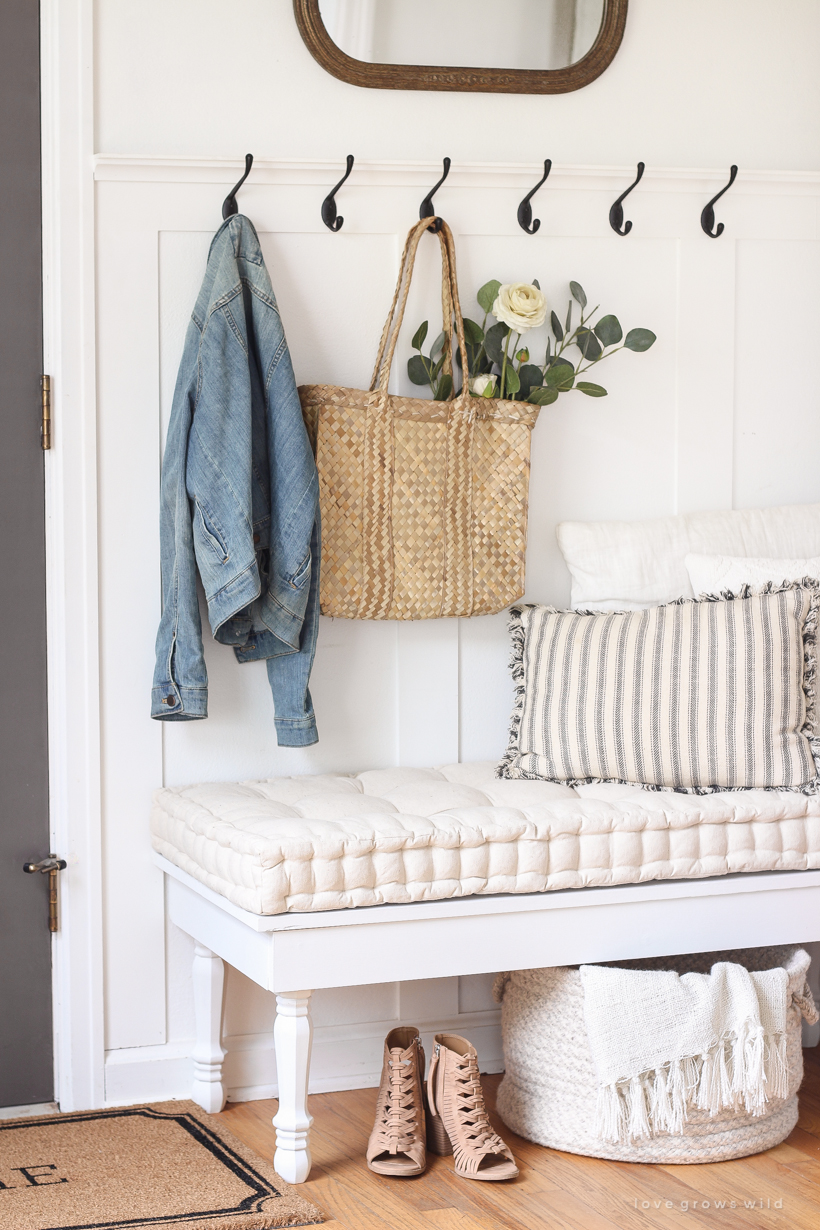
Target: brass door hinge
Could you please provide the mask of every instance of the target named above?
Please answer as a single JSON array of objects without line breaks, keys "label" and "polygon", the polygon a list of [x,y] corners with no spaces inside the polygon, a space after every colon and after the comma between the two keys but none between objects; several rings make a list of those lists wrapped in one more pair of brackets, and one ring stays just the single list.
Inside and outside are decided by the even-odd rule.
[{"label": "brass door hinge", "polygon": [[58,900],[58,873],[66,868],[67,864],[64,860],[51,853],[49,857],[38,862],[28,862],[23,865],[24,872],[32,874],[37,872],[49,875],[49,931],[53,933],[58,931],[59,927]]},{"label": "brass door hinge", "polygon": [[43,450],[49,450],[52,446],[51,419],[51,376],[43,374],[41,378],[41,408],[42,412],[41,427],[41,442]]}]

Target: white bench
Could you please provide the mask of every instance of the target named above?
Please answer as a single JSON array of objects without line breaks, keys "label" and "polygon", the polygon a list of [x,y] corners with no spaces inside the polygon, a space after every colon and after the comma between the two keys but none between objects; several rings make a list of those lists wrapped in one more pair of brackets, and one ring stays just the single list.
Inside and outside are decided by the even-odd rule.
[{"label": "white bench", "polygon": [[530,893],[460,897],[448,900],[302,913],[254,914],[232,903],[157,853],[154,861],[165,874],[169,918],[195,940],[194,983],[196,1014],[193,1099],[209,1113],[223,1108],[221,1024],[225,961],[277,996],[274,1038],[279,1088],[274,1166],[287,1182],[303,1183],[310,1173],[310,1117],[307,1106],[311,1043],[310,995],[316,989],[394,981],[399,968],[403,980],[421,979],[608,960],[820,940],[820,870],[779,871]]}]

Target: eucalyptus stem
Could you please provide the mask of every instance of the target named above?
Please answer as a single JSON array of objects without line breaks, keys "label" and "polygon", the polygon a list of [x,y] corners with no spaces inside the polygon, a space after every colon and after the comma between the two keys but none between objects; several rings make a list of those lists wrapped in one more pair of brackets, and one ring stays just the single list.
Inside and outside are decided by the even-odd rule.
[{"label": "eucalyptus stem", "polygon": [[507,333],[503,358],[500,378],[499,397],[500,401],[504,399],[506,373],[506,369],[508,358],[509,343],[511,331]]}]

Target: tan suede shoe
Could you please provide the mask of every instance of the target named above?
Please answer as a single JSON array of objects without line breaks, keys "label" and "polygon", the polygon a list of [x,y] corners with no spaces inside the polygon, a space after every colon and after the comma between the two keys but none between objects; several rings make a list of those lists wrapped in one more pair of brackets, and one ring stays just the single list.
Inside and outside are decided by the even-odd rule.
[{"label": "tan suede shoe", "polygon": [[435,1037],[435,1052],[431,1061],[427,1084],[428,1104],[428,1147],[431,1152],[454,1155],[455,1173],[461,1177],[478,1180],[502,1180],[516,1177],[519,1172],[510,1150],[492,1129],[485,1106],[475,1050],[467,1040],[456,1035],[440,1034]]},{"label": "tan suede shoe", "polygon": [[385,1040],[383,1068],[377,1104],[375,1124],[369,1139],[366,1153],[367,1165],[374,1172],[388,1176],[407,1177],[423,1173],[427,1165],[424,1096],[423,1088],[425,1059],[417,1028],[399,1027],[392,1030]]}]

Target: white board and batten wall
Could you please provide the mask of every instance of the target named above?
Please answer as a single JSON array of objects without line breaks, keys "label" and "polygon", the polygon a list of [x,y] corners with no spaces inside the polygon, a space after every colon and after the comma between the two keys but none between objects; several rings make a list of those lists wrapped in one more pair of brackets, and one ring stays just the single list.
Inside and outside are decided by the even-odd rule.
[{"label": "white board and batten wall", "polygon": [[[216,0],[128,5],[118,0],[71,0],[59,10],[45,3],[46,64],[59,65],[63,87],[88,63],[80,109],[84,135],[75,151],[57,133],[53,165],[75,165],[74,220],[85,236],[79,277],[88,295],[84,385],[50,325],[56,365],[63,355],[65,412],[84,422],[97,508],[83,523],[95,556],[76,565],[99,589],[99,713],[87,725],[85,771],[100,782],[99,812],[86,808],[82,841],[69,804],[74,786],[55,749],[56,832],[73,858],[67,883],[68,931],[56,952],[67,1038],[85,994],[89,1019],[104,1010],[104,1042],[95,1053],[105,1081],[67,1082],[72,1042],[62,1046],[65,1107],[187,1095],[193,1027],[189,939],[165,922],[162,878],[150,862],[147,822],[151,791],[161,784],[496,758],[504,746],[511,697],[505,617],[401,624],[322,620],[312,684],[321,742],[310,749],[277,749],[264,665],[237,665],[230,650],[207,641],[211,717],[203,723],[159,724],[148,718],[154,639],[160,608],[158,545],[159,465],[182,341],[223,199],[250,148],[257,159],[239,202],[259,231],[300,383],[367,385],[404,238],[447,153],[454,167],[436,202],[455,232],[464,312],[476,317],[475,291],[485,280],[538,280],[562,319],[572,278],[627,327],[650,326],[659,338],[647,355],[621,353],[598,370],[609,397],[594,401],[574,392],[543,411],[533,434],[527,598],[566,604],[570,583],[554,539],[560,520],[652,517],[686,511],[820,500],[820,386],[814,339],[820,334],[820,175],[809,160],[820,90],[810,65],[820,37],[820,13],[808,3],[765,4],[632,0],[622,52],[602,79],[578,94],[543,98],[369,92],[332,80],[307,56],[285,0],[241,0],[228,19]],[[464,1032],[477,1043],[485,1069],[501,1067],[500,1031],[488,977],[405,982],[316,994],[313,1088],[335,1089],[377,1082],[384,1032],[399,1021]],[[267,1096],[275,1091],[272,997],[230,970],[224,1032],[231,1097]],[[81,882],[79,849],[101,857],[102,969],[79,990],[80,916],[94,918],[94,886]],[[422,249],[407,322],[438,321],[438,244]],[[738,181],[717,207],[727,231],[718,241],[702,235],[699,209],[726,180],[730,161],[742,164]],[[346,223],[338,235],[323,227],[318,209],[350,151],[358,161],[337,203]],[[533,205],[542,228],[532,237],[518,228],[515,209],[550,155],[556,165]],[[608,206],[631,180],[639,157],[649,168],[625,207],[634,231],[621,239],[608,228]],[[68,505],[74,476],[59,454],[50,460],[52,513]],[[53,318],[69,321],[72,289],[55,277]],[[407,391],[408,327],[393,380],[396,391]],[[69,223],[56,218],[54,249],[70,250]],[[54,696],[54,712],[71,715],[71,691]],[[538,356],[547,336],[541,329],[529,347]]]}]

